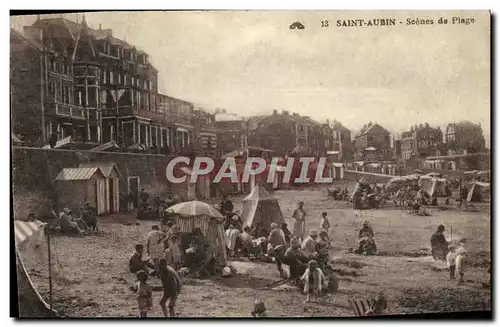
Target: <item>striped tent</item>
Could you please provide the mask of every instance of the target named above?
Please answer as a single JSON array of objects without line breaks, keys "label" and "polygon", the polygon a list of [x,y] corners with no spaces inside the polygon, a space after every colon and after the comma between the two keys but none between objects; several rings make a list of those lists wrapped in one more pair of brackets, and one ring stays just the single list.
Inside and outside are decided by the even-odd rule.
[{"label": "striped tent", "polygon": [[25,247],[27,243],[31,245],[34,243],[39,242],[40,238],[43,237],[43,228],[45,224],[37,220],[33,221],[29,221],[15,220],[14,223],[15,239],[15,243],[17,247]]},{"label": "striped tent", "polygon": [[21,259],[20,252],[25,249],[39,245],[44,234],[43,231],[45,224],[37,220],[33,221],[28,221],[14,220],[15,243],[16,261],[17,281],[19,312],[19,317],[50,317],[57,316],[57,312],[50,309],[50,307],[45,301],[37,290],[29,276]]},{"label": "striped tent", "polygon": [[191,233],[194,228],[199,228],[207,241],[211,244],[214,250],[216,260],[220,265],[225,266],[227,262],[225,235],[223,224],[224,224],[224,217],[212,206],[206,203],[198,201],[191,201],[187,202],[183,202],[172,206],[166,209],[166,212],[173,215],[176,224],[179,228],[181,233]]}]

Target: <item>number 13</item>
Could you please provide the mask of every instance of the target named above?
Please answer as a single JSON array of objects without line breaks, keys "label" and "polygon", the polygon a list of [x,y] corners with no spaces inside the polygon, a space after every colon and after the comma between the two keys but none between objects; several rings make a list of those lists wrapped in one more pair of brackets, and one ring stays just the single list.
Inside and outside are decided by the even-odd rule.
[{"label": "number 13", "polygon": [[329,27],[329,21],[327,20],[322,20],[321,23],[321,27]]}]

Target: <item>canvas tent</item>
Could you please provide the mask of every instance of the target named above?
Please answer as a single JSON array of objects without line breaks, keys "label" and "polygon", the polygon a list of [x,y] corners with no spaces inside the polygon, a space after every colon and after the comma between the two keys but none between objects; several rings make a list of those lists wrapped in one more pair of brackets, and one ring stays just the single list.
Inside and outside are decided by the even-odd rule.
[{"label": "canvas tent", "polygon": [[271,195],[261,184],[257,184],[250,194],[243,200],[243,211],[242,215],[243,227],[248,226],[252,228],[256,227],[260,223],[265,230],[270,231],[270,226],[272,222],[280,224],[285,222],[282,214],[278,200]]},{"label": "canvas tent", "polygon": [[33,249],[40,249],[43,245],[44,235],[43,231],[44,227],[43,223],[39,221],[27,221],[15,220],[14,223],[16,260],[17,284],[19,317],[27,318],[42,317],[50,317],[57,316],[57,312],[51,309],[50,305],[44,300],[34,285],[28,274],[21,258],[23,254],[27,256],[34,253]]},{"label": "canvas tent", "polygon": [[432,177],[428,176],[422,176],[419,181],[419,185],[430,197],[444,195],[445,191],[444,187],[447,180],[443,178]]},{"label": "canvas tent", "polygon": [[483,192],[491,190],[490,189],[490,183],[486,183],[475,181],[470,188],[467,199],[468,202],[480,202],[484,200],[483,197]]}]

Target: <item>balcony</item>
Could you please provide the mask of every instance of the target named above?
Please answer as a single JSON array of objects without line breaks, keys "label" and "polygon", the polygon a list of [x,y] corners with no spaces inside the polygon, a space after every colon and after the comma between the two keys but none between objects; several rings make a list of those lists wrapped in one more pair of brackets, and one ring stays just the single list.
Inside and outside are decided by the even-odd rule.
[{"label": "balcony", "polygon": [[[135,115],[137,114],[137,110],[136,110],[129,105],[124,105],[122,106],[118,106],[118,116],[128,116]],[[105,117],[115,117],[117,113],[117,109],[115,108],[103,108],[102,111],[102,116]]]},{"label": "balcony", "polygon": [[85,113],[85,109],[73,105],[58,103],[47,103],[45,108],[47,113],[52,114],[54,114],[63,117],[67,117],[77,119],[85,119],[86,117]]}]

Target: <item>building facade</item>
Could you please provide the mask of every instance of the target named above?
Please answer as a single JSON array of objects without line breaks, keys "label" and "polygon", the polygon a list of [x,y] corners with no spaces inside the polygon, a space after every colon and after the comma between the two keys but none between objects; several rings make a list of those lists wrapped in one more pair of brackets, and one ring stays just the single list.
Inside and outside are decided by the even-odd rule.
[{"label": "building facade", "polygon": [[339,151],[339,159],[342,161],[348,161],[352,160],[353,156],[352,140],[351,135],[351,130],[345,127],[338,121],[333,121],[331,129],[332,129],[332,150]]},{"label": "building facade", "polygon": [[324,156],[331,145],[331,130],[327,124],[323,124],[316,122],[309,117],[296,114],[290,114],[286,111],[279,113],[275,109],[272,115],[255,116],[248,118],[245,124],[248,145],[257,146],[268,149],[273,150],[276,155],[295,155]]},{"label": "building facade", "polygon": [[[13,92],[12,114],[18,135],[36,134],[39,143],[45,144],[53,133],[60,139],[71,135],[73,141],[92,145],[114,141],[124,149],[140,150],[167,154],[189,146],[198,146],[202,148],[217,148],[214,116],[186,101],[160,94],[158,90],[158,71],[151,63],[148,54],[123,40],[114,37],[112,29],[93,29],[88,26],[83,15],[83,20],[78,23],[62,18],[38,18],[32,25],[24,28],[24,34],[11,30],[11,83]],[[27,105],[17,100],[28,97],[33,104]],[[27,82],[36,86],[32,88],[20,87]],[[33,94],[20,94],[28,90]]]},{"label": "building facade", "polygon": [[414,156],[426,157],[427,156],[438,156],[442,155],[443,147],[443,134],[440,127],[433,128],[428,123],[412,126],[409,131],[402,132],[401,152],[404,160],[408,160]]},{"label": "building facade", "polygon": [[480,124],[475,124],[468,121],[463,121],[461,122],[448,124],[446,128],[446,148],[449,155],[468,153],[477,153],[484,152],[486,149],[485,140],[482,128]]},{"label": "building facade", "polygon": [[391,136],[390,132],[378,124],[373,124],[371,123],[364,125],[360,132],[356,136],[354,140],[354,145],[355,149],[354,158],[355,160],[378,161],[392,161]]},{"label": "building facade", "polygon": [[228,153],[237,149],[245,147],[248,145],[247,142],[245,130],[245,123],[242,117],[240,117],[237,115],[228,113],[223,109],[221,110],[216,110],[215,115],[215,122],[218,133],[218,148],[222,154]]}]

